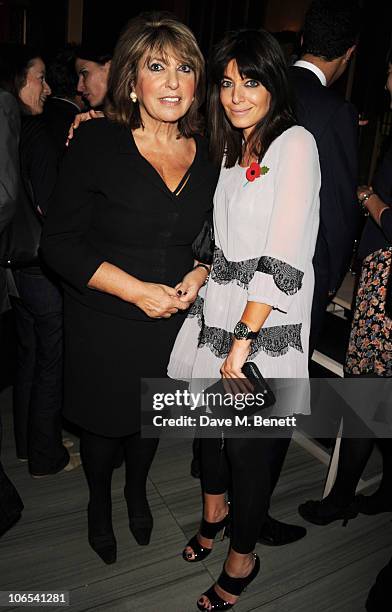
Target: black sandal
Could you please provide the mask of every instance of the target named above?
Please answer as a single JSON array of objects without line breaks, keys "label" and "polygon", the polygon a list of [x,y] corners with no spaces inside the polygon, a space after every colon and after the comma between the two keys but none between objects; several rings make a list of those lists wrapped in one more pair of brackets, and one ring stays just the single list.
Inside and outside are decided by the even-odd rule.
[{"label": "black sandal", "polygon": [[[230,520],[229,511],[224,518],[220,522],[212,523],[207,521],[203,518],[201,522],[199,533],[193,536],[183,551],[182,555],[184,560],[191,563],[204,560],[211,552],[213,548],[203,547],[198,540],[198,534],[205,538],[213,540],[220,531],[223,530],[221,540],[223,540],[227,534],[227,530]],[[194,554],[185,551],[188,547],[192,548]]]},{"label": "black sandal", "polygon": [[[226,572],[224,566],[221,574],[218,579],[217,583],[223,590],[235,596],[239,596],[255,578],[259,572],[260,568],[260,560],[257,554],[253,552],[254,564],[253,568],[248,576],[240,578],[236,578],[229,576]],[[213,584],[213,586],[201,595],[208,598],[210,607],[206,607],[200,603],[200,598],[197,602],[197,606],[199,610],[203,611],[207,610],[211,611],[226,610],[230,609],[236,604],[228,602],[221,598],[217,593]]]}]

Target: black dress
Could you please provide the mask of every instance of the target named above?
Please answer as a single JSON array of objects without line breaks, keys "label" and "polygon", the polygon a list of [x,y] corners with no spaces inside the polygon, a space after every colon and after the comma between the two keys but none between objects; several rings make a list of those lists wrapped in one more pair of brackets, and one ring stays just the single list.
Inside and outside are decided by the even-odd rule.
[{"label": "black dress", "polygon": [[87,283],[98,268],[105,260],[144,281],[175,286],[193,266],[192,244],[210,213],[218,173],[209,162],[207,145],[202,137],[196,136],[196,154],[189,171],[189,178],[178,196],[170,191],[156,171],[139,152],[130,131],[124,126],[100,118],[81,126],[64,160],[54,200],[45,225],[41,249],[46,262],[64,279],[65,299],[65,417],[91,432],[112,437],[128,435],[140,429],[140,378],[165,377],[169,355],[177,333],[183,321],[183,314],[177,314],[168,319],[151,319],[135,306],[109,294],[89,289]]}]

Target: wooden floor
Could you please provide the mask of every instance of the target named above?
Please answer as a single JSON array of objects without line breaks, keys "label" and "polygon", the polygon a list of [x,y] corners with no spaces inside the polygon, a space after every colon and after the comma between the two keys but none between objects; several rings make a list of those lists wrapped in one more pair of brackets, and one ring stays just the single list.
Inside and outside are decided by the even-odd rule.
[{"label": "wooden floor", "polygon": [[[152,541],[149,547],[138,547],[128,530],[125,505],[122,494],[124,476],[123,467],[115,471],[113,482],[114,525],[118,544],[118,562],[111,566],[104,565],[86,543],[86,516],[87,492],[82,469],[34,481],[28,474],[26,465],[16,460],[12,435],[11,390],[7,389],[0,396],[0,404],[4,425],[2,459],[8,474],[17,486],[25,505],[22,520],[0,540],[0,590],[70,590],[71,611],[109,611],[186,612],[196,609],[195,602],[198,596],[218,576],[227,548],[227,541],[216,544],[213,554],[204,562],[193,565],[183,562],[180,553],[186,541],[196,531],[200,515],[200,495],[199,482],[189,476],[190,441],[166,441],[161,444],[150,475],[149,496],[155,523]],[[390,514],[383,514],[376,517],[358,517],[345,528],[336,523],[326,527],[308,526],[308,536],[299,542],[282,548],[257,547],[262,561],[262,571],[235,608],[240,612],[259,610],[266,612],[357,612],[364,610],[367,594],[379,571],[392,555],[392,531]],[[293,442],[273,502],[273,516],[284,520],[305,524],[295,511],[299,503],[310,498],[320,498],[326,467]]]}]

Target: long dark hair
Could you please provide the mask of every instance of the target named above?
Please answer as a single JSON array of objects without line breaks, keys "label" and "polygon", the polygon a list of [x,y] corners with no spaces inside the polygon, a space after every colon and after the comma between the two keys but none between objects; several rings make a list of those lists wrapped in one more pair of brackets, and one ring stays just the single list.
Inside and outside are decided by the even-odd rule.
[{"label": "long dark hair", "polygon": [[[213,160],[220,165],[225,156],[225,167],[230,168],[243,157],[246,147],[249,153],[261,161],[271,143],[282,133],[296,123],[285,58],[278,43],[271,34],[263,30],[242,30],[228,33],[220,43],[214,47],[209,73],[210,85],[209,92],[208,111],[211,155]],[[233,127],[226,116],[220,100],[221,83],[228,64],[231,60],[235,60],[241,76],[259,81],[271,95],[270,107],[266,115],[254,128],[248,142],[244,144],[242,130]]]}]

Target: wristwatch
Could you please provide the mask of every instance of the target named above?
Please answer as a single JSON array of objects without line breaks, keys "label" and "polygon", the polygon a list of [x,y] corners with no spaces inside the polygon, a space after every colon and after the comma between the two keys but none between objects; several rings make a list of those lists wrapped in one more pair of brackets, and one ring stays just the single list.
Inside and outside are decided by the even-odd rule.
[{"label": "wristwatch", "polygon": [[252,340],[257,338],[258,334],[258,332],[253,332],[244,322],[240,321],[235,325],[234,331],[234,335],[235,339],[240,340]]}]

